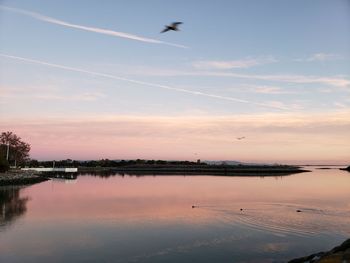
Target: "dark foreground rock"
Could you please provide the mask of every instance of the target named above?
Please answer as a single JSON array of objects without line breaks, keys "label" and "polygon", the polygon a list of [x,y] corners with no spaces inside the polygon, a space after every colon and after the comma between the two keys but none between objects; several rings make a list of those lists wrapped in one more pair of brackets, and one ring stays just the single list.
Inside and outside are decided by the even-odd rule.
[{"label": "dark foreground rock", "polygon": [[350,263],[350,239],[348,239],[339,246],[338,246],[327,252],[321,252],[304,257],[291,260],[289,263]]},{"label": "dark foreground rock", "polygon": [[340,168],[340,170],[345,170],[350,172],[350,166],[349,166],[345,168]]},{"label": "dark foreground rock", "polygon": [[0,173],[0,186],[9,185],[22,185],[38,183],[44,181],[48,180],[48,178],[43,177],[36,173],[37,172],[29,171],[9,171],[11,172]]}]

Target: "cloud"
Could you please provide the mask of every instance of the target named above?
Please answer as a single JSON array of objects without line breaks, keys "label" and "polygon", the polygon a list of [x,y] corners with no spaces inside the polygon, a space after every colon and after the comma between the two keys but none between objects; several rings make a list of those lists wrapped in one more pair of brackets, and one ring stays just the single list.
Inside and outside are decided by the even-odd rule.
[{"label": "cloud", "polygon": [[346,109],[350,108],[350,106],[346,104],[339,102],[334,102],[334,106],[336,106],[338,108]]},{"label": "cloud", "polygon": [[309,61],[320,61],[333,60],[338,59],[341,57],[338,55],[334,54],[318,53],[316,54],[315,54],[309,58]]},{"label": "cloud", "polygon": [[122,77],[114,75],[108,74],[82,69],[56,64],[46,62],[32,59],[15,56],[4,54],[0,54],[0,57],[8,58],[26,62],[33,63],[45,66],[62,69],[91,75],[112,79],[136,84],[146,86],[169,90],[184,93],[212,98],[216,99],[242,103],[258,106],[262,107],[271,108],[282,110],[288,110],[288,108],[275,105],[249,101],[232,97],[224,96],[196,91],[185,89],[173,87],[166,85],[164,85],[136,80]]},{"label": "cloud", "polygon": [[144,37],[128,33],[99,28],[75,24],[60,20],[50,17],[37,13],[15,8],[0,5],[0,9],[1,9],[13,12],[34,18],[35,19],[49,23],[59,25],[66,27],[78,29],[91,32],[123,38],[143,42],[155,44],[162,44],[176,47],[181,48],[189,48],[183,45],[172,43],[167,42],[155,39],[149,38]]},{"label": "cloud", "polygon": [[193,67],[197,69],[223,69],[244,68],[249,68],[254,66],[272,63],[279,61],[272,57],[263,57],[261,58],[248,58],[240,60],[223,61],[207,60],[200,61],[196,61],[192,63]]},{"label": "cloud", "polygon": [[310,56],[311,57],[305,58],[295,59],[295,61],[304,62],[322,61],[328,61],[344,59],[339,55],[337,54],[327,53],[316,53]]},{"label": "cloud", "polygon": [[[344,109],[339,111],[316,113],[267,113],[224,115],[208,115],[196,116],[190,115],[182,116],[164,116],[160,115],[156,116],[136,115],[117,115],[111,114],[83,115],[55,117],[17,118],[4,117],[3,121],[1,126],[12,125],[16,125],[26,127],[39,127],[45,129],[42,124],[47,123],[48,127],[52,126],[56,127],[60,126],[63,130],[86,125],[93,124],[102,128],[96,131],[99,136],[109,135],[127,136],[146,136],[177,137],[180,135],[193,135],[198,134],[211,136],[226,135],[230,136],[235,131],[242,131],[254,133],[264,132],[268,131],[274,133],[312,133],[319,128],[318,133],[327,134],[330,130],[342,127],[339,131],[347,133],[350,125],[350,121],[349,117],[350,113],[348,109]],[[266,140],[274,140],[274,138],[266,138]]]},{"label": "cloud", "polygon": [[350,80],[346,78],[342,77],[331,77],[299,75],[265,75],[249,74],[245,74],[226,72],[205,72],[195,72],[183,73],[187,75],[202,76],[225,77],[230,77],[248,79],[253,79],[271,81],[286,82],[290,83],[303,84],[314,84],[312,83],[328,85],[342,88],[350,86]]},{"label": "cloud", "polygon": [[65,95],[55,94],[42,94],[28,95],[22,96],[20,95],[16,97],[12,97],[17,99],[22,97],[25,98],[29,98],[43,100],[49,100],[70,101],[84,101],[88,102],[95,101],[102,98],[107,97],[103,94],[98,92],[84,92],[86,93],[76,94]]},{"label": "cloud", "polygon": [[246,91],[263,94],[277,95],[284,94],[294,94],[299,93],[294,90],[287,89],[275,86],[263,85],[247,85],[249,84],[237,87],[241,90],[244,89],[244,91]]},{"label": "cloud", "polygon": [[96,91],[77,93],[70,92],[69,94],[60,92],[60,90],[53,86],[48,85],[44,86],[25,86],[17,87],[0,87],[0,98],[5,99],[16,99],[14,100],[23,99],[49,100],[70,101],[85,101],[89,102],[94,101],[105,97],[107,96],[103,93]]},{"label": "cloud", "polygon": [[269,101],[265,102],[266,105],[270,105],[272,107],[289,108],[287,109],[294,110],[300,110],[304,109],[304,106],[300,104],[294,103],[287,104],[280,101]]},{"label": "cloud", "polygon": [[[223,158],[246,160],[295,160],[322,159],[343,161],[348,160],[350,147],[348,136],[348,132],[350,128],[349,109],[344,109],[340,111],[315,113],[278,113],[211,116],[146,116],[108,115],[101,114],[93,115],[76,115],[56,117],[30,117],[16,118],[4,116],[0,124],[0,130],[12,130],[31,143],[34,157],[39,158],[48,158],[55,155],[55,158],[139,158],[174,158],[183,159],[194,158],[193,153],[198,151],[200,158]],[[239,142],[234,138],[239,135],[245,136],[246,140]]]},{"label": "cloud", "polygon": [[291,92],[289,92],[284,90],[278,87],[264,86],[257,86],[252,89],[257,93],[268,94],[287,94]]},{"label": "cloud", "polygon": [[350,81],[348,77],[343,75],[327,76],[308,75],[292,74],[251,74],[231,72],[220,71],[198,70],[172,70],[161,68],[138,67],[134,68],[129,68],[124,66],[124,74],[131,76],[160,76],[164,77],[189,76],[217,77],[236,78],[240,79],[257,80],[261,80],[275,82],[283,82],[295,84],[320,84],[335,87],[342,88],[346,88],[350,87]]}]

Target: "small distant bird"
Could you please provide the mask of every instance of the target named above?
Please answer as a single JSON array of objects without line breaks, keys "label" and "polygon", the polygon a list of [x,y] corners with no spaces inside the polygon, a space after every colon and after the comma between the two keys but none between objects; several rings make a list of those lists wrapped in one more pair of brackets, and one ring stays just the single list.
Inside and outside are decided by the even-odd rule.
[{"label": "small distant bird", "polygon": [[175,31],[179,31],[178,25],[179,27],[179,25],[184,23],[181,22],[173,22],[172,24],[168,25],[164,26],[166,27],[159,33],[163,33],[171,30]]},{"label": "small distant bird", "polygon": [[296,210],[296,212],[301,213],[299,212],[303,212],[300,210]]},{"label": "small distant bird", "polygon": [[196,206],[194,205],[192,205],[192,208],[196,208]]},{"label": "small distant bird", "polygon": [[237,140],[241,140],[246,138],[244,136],[242,137],[237,137]]},{"label": "small distant bird", "polygon": [[240,207],[240,211],[243,211],[242,207],[241,209]]}]

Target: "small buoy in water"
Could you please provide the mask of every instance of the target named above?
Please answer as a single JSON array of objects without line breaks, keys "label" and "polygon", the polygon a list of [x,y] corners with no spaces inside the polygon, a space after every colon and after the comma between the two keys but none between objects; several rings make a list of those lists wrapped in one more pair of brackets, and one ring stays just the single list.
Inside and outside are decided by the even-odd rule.
[{"label": "small buoy in water", "polygon": [[192,208],[195,208],[197,206],[192,205]]},{"label": "small buoy in water", "polygon": [[298,211],[298,213],[303,211],[299,210],[296,210],[297,213]]}]

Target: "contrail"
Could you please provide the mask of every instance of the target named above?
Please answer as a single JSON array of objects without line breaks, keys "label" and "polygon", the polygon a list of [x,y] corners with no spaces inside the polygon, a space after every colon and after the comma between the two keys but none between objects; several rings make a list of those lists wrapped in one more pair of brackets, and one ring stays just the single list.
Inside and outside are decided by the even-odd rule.
[{"label": "contrail", "polygon": [[158,44],[162,44],[176,47],[181,48],[188,48],[187,46],[179,44],[171,43],[159,40],[135,35],[123,32],[114,31],[112,30],[93,27],[86,26],[75,24],[60,20],[50,17],[37,13],[16,8],[0,5],[0,9],[6,10],[27,16],[31,17],[38,20],[54,24],[72,28],[93,32],[97,33],[102,34],[134,40],[149,43]]},{"label": "contrail", "polygon": [[272,105],[265,103],[258,103],[240,99],[236,98],[207,93],[179,88],[172,87],[167,85],[162,85],[160,84],[141,81],[103,73],[99,72],[93,71],[62,65],[47,62],[38,60],[21,57],[5,54],[0,53],[0,57],[8,58],[21,61],[42,65],[50,67],[62,69],[71,71],[78,72],[101,77],[123,81],[136,84],[170,90],[185,93],[213,98],[218,99],[248,104],[270,108],[282,110],[289,110],[289,108],[282,106]]}]

